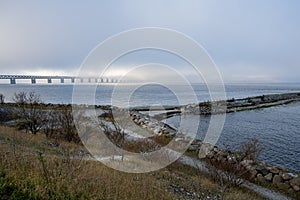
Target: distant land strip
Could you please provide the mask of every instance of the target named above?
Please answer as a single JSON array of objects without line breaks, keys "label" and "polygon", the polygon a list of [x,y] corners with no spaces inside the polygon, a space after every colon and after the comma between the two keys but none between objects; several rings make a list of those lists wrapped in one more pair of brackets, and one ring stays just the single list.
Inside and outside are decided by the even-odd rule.
[{"label": "distant land strip", "polygon": [[141,111],[168,111],[166,112],[154,115],[155,118],[160,119],[167,118],[184,113],[188,113],[198,115],[209,115],[216,114],[237,112],[241,111],[257,109],[270,107],[287,104],[293,102],[300,100],[300,92],[296,93],[271,94],[264,95],[244,98],[237,99],[233,98],[225,101],[219,101],[211,102],[209,101],[205,102],[201,102],[197,104],[191,104],[183,106],[177,107],[179,106],[167,106],[167,109],[164,109],[164,107],[160,107],[155,108],[149,107],[140,107],[132,108],[132,110]]}]

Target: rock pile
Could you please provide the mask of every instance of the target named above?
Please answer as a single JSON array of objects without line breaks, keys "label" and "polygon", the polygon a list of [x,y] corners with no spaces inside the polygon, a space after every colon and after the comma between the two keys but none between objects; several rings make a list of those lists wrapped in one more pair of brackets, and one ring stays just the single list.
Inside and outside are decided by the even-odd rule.
[{"label": "rock pile", "polygon": [[176,130],[166,124],[148,116],[143,114],[136,111],[131,111],[130,114],[130,116],[133,122],[134,122],[138,125],[151,131],[156,135],[174,136],[176,134]]},{"label": "rock pile", "polygon": [[[239,164],[243,166],[250,174],[250,179],[258,182],[274,184],[276,186],[280,189],[293,191],[300,192],[300,175],[292,172],[287,169],[281,167],[271,166],[263,162],[256,161],[250,160],[242,160]],[[201,149],[201,145],[198,149],[199,151],[199,158],[204,158],[209,159],[213,161],[219,161],[221,160],[225,162],[236,162],[236,156],[232,152],[227,152],[209,144],[205,145],[204,142]]]},{"label": "rock pile", "polygon": [[[210,144],[198,140],[194,140],[194,142],[190,145],[189,150],[198,152],[198,157],[201,159],[210,159],[214,161],[233,162],[237,162],[245,168],[250,174],[250,179],[258,182],[274,184],[276,186],[281,189],[294,191],[296,192],[300,192],[300,175],[292,172],[287,169],[279,167],[269,165],[265,163],[251,160],[246,160],[238,161],[234,153],[228,152]],[[175,136],[176,130],[166,124],[148,116],[143,114],[136,111],[131,111],[130,114],[132,120],[138,125],[151,131],[156,135]]]},{"label": "rock pile", "polygon": [[280,105],[300,100],[300,93],[287,93],[283,94],[273,94],[258,96],[239,99],[231,99],[226,101],[202,102],[198,104],[191,104],[181,107],[181,113],[185,114],[184,113],[200,115],[206,115],[226,113],[241,111],[245,110],[249,110]]}]

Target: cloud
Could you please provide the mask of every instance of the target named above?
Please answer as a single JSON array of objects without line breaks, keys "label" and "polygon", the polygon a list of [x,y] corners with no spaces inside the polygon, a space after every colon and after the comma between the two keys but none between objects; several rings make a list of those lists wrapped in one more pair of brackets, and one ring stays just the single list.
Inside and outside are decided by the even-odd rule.
[{"label": "cloud", "polygon": [[[299,1],[261,1],[257,0],[246,2],[231,0],[224,2],[214,0],[190,1],[140,1],[136,0],[128,1],[110,1],[105,3],[98,1],[82,3],[78,1],[67,1],[61,2],[55,1],[43,2],[30,0],[25,2],[2,1],[0,7],[0,67],[1,73],[55,73],[72,74],[77,72],[81,63],[88,54],[96,45],[112,35],[128,29],[147,26],[165,27],[177,30],[190,36],[205,47],[224,75],[224,79],[230,81],[244,80],[259,81],[298,81],[300,60],[299,54],[300,50],[300,13],[298,12],[300,5]],[[164,54],[158,56],[148,51],[148,56],[142,55],[138,62],[132,56],[117,65],[126,65],[131,62],[135,64],[147,63],[156,59],[164,64],[176,65],[178,69],[186,66],[182,62]],[[125,73],[117,70],[110,75]]]}]

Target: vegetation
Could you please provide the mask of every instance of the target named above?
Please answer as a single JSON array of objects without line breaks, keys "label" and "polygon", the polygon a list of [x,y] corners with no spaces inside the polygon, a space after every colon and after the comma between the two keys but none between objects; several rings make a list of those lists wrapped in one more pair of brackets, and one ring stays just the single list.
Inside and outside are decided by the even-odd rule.
[{"label": "vegetation", "polygon": [[[112,170],[95,161],[91,160],[83,146],[77,133],[70,106],[60,106],[56,109],[50,109],[42,103],[40,96],[32,92],[15,93],[14,100],[16,108],[12,112],[16,118],[18,131],[5,127],[0,127],[0,155],[2,159],[0,163],[0,195],[5,199],[131,199],[158,199],[204,198],[208,197],[219,199],[239,199],[246,196],[250,199],[260,199],[260,197],[250,192],[240,188],[235,188],[237,184],[237,177],[241,177],[243,170],[237,165],[223,165],[226,163],[211,163],[211,169],[215,175],[212,180],[208,175],[190,167],[175,163],[165,169],[148,174],[126,174]],[[149,138],[145,140],[127,140],[124,133],[109,111],[104,117],[113,126],[108,126],[104,123],[100,124],[108,138],[119,147],[126,150],[139,153],[153,151],[169,143],[171,138],[162,135]],[[244,144],[241,148],[244,154],[240,154],[242,158],[257,156],[258,149],[254,144],[248,145]],[[225,166],[226,180],[214,169],[224,169]],[[205,105],[210,106],[209,101]],[[219,182],[213,182],[217,178]],[[82,113],[77,113],[79,117]]]},{"label": "vegetation", "polygon": [[5,99],[5,96],[2,94],[0,94],[0,104],[3,104]]},{"label": "vegetation", "polygon": [[[78,154],[79,149],[85,151],[82,146],[71,142],[59,141],[59,146],[55,147],[46,145],[45,140],[49,143],[54,143],[55,139],[50,139],[41,133],[35,135],[16,130],[12,128],[4,127],[0,127],[0,195],[1,199],[203,199],[209,197],[212,199],[221,199],[220,192],[220,186],[212,181],[208,175],[204,174],[198,170],[178,163],[175,163],[166,168],[159,171],[146,174],[129,174],[116,171],[108,168],[99,162],[89,160]],[[233,187],[229,189],[222,198],[225,199],[262,199],[261,197],[247,190]]]},{"label": "vegetation", "polygon": [[219,150],[215,157],[208,156],[206,160],[206,167],[208,168],[213,179],[219,183],[222,190],[224,192],[233,186],[238,186],[242,184],[246,178],[248,181],[251,177],[251,171],[243,165],[242,166],[242,161],[250,160],[252,161],[256,161],[262,150],[262,146],[257,139],[252,139],[247,141],[246,141],[239,146],[239,152],[233,152],[228,148],[225,150]]},{"label": "vegetation", "polygon": [[18,122],[17,127],[20,129],[24,129],[27,131],[31,132],[32,134],[36,134],[41,129],[44,124],[45,120],[45,116],[46,112],[41,109],[40,108],[42,102],[40,96],[36,94],[33,92],[25,93],[27,92],[20,92],[15,94],[13,99],[17,107],[16,111],[16,115],[18,119]]}]

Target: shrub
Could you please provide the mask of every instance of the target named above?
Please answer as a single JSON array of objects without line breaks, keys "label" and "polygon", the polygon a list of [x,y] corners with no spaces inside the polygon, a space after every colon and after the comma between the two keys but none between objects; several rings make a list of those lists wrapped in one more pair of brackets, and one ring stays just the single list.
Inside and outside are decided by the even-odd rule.
[{"label": "shrub", "polygon": [[41,129],[44,124],[45,118],[45,112],[41,108],[42,101],[39,95],[38,96],[34,91],[28,93],[24,92],[15,93],[15,94],[13,99],[17,106],[16,113],[16,114],[19,119],[17,126],[20,129],[24,129],[27,131],[31,132],[32,134],[36,134]]}]

